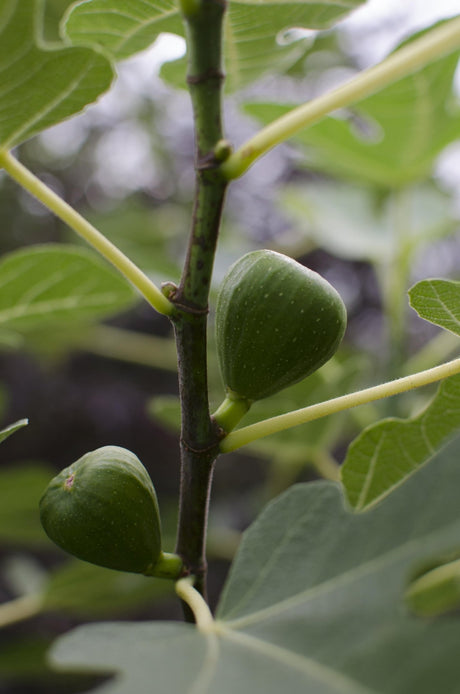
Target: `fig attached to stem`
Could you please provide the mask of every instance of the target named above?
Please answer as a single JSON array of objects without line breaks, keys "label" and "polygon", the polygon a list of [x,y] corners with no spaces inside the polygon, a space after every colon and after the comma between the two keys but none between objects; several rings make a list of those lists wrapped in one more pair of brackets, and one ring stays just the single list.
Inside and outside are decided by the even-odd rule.
[{"label": "fig attached to stem", "polygon": [[342,339],[346,326],[346,309],[338,292],[320,275],[287,256],[268,250],[258,250],[245,255],[231,267],[221,285],[216,308],[216,335],[218,356],[227,397],[213,416],[225,431],[230,431],[254,401],[267,397],[303,379],[318,369],[334,355]]},{"label": "fig attached to stem", "polygon": [[161,525],[156,494],[150,477],[146,469],[134,453],[117,446],[104,446],[83,456],[52,479],[40,501],[40,515],[42,524],[48,536],[60,547],[76,557],[94,564],[117,570],[171,578],[176,578],[181,575],[182,563],[178,556],[164,553],[161,547]]}]

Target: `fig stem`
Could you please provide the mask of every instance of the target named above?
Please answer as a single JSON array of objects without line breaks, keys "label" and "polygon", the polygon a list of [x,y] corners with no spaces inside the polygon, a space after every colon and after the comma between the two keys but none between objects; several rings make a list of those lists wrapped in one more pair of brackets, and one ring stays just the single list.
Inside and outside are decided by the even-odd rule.
[{"label": "fig stem", "polygon": [[254,136],[241,145],[222,165],[222,172],[228,180],[240,177],[255,161],[274,147],[295,135],[302,129],[316,123],[335,110],[346,107],[363,99],[390,84],[415,72],[434,60],[449,54],[460,47],[460,18],[457,17],[432,30],[420,38],[403,47],[377,65],[363,71],[349,81],[335,89],[295,108],[263,128]]},{"label": "fig stem", "polygon": [[181,576],[183,569],[183,560],[176,554],[162,552],[157,562],[153,566],[149,567],[145,573],[146,576],[176,580]]},{"label": "fig stem", "polygon": [[[195,194],[191,229],[186,257],[180,283],[170,297],[175,306],[174,323],[178,361],[178,374],[181,409],[181,467],[178,529],[175,551],[184,561],[184,573],[195,576],[194,589],[206,599],[206,584],[207,566],[205,552],[208,512],[214,463],[219,451],[220,430],[210,416],[207,377],[207,321],[209,292],[225,194],[228,183],[219,170],[221,163],[216,156],[216,147],[224,139],[222,125],[222,88],[224,79],[222,55],[223,21],[227,4],[218,0],[181,0],[187,46],[187,81],[193,109],[195,137]],[[186,620],[194,622],[194,614],[184,600],[184,612]]]},{"label": "fig stem", "polygon": [[213,415],[214,420],[226,434],[233,430],[249,409],[252,403],[249,400],[228,394]]},{"label": "fig stem", "polygon": [[188,605],[194,616],[196,625],[199,630],[205,633],[209,633],[214,631],[214,619],[209,607],[198,590],[194,586],[194,577],[191,576],[181,579],[177,582],[175,587],[177,595]]},{"label": "fig stem", "polygon": [[364,404],[395,395],[442,380],[446,378],[460,373],[460,358],[454,360],[430,369],[339,397],[257,422],[257,423],[241,428],[229,434],[220,442],[220,449],[222,453],[231,452],[243,446],[272,434],[342,411]]},{"label": "fig stem", "polygon": [[20,185],[50,210],[78,234],[123,275],[159,313],[170,317],[174,311],[174,305],[166,298],[158,287],[149,279],[147,275],[90,223],[9,153],[5,151],[0,151],[0,166]]}]

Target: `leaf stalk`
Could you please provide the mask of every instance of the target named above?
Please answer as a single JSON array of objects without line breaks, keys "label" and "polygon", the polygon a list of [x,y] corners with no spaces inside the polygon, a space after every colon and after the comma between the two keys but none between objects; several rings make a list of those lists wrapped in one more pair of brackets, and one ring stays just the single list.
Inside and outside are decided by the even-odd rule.
[{"label": "leaf stalk", "polygon": [[430,369],[326,401],[270,418],[242,428],[228,434],[220,444],[221,453],[227,453],[272,434],[333,414],[381,399],[403,393],[444,379],[460,373],[460,358]]},{"label": "leaf stalk", "polygon": [[20,185],[70,227],[121,273],[159,313],[170,317],[174,311],[174,305],[168,300],[157,286],[148,278],[146,274],[100,232],[37,177],[24,166],[7,151],[0,151],[0,166]]},{"label": "leaf stalk", "polygon": [[429,63],[452,52],[460,47],[460,16],[434,29],[425,35],[400,49],[379,64],[364,71],[343,85],[294,109],[262,129],[234,152],[222,165],[221,169],[224,176],[229,180],[240,177],[255,161],[274,147],[295,135],[298,131],[317,122],[335,110],[349,106],[369,96],[390,84],[419,70]]}]

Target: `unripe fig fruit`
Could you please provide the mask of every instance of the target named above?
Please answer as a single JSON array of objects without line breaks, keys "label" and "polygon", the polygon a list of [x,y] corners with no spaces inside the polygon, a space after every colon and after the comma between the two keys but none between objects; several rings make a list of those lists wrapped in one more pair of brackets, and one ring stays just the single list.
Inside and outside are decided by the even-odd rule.
[{"label": "unripe fig fruit", "polygon": [[157,562],[161,554],[161,529],[158,505],[155,491],[148,472],[133,452],[117,446],[106,446],[86,454],[52,479],[40,502],[40,518],[46,533],[61,548],[81,559],[108,568],[137,573],[147,573]]},{"label": "unripe fig fruit", "polygon": [[218,356],[225,386],[231,397],[243,399],[249,402],[264,398],[308,376],[332,357],[341,342],[346,326],[346,310],[340,295],[323,277],[287,256],[268,250],[258,250],[245,255],[231,267],[221,285],[216,308],[216,333]]}]

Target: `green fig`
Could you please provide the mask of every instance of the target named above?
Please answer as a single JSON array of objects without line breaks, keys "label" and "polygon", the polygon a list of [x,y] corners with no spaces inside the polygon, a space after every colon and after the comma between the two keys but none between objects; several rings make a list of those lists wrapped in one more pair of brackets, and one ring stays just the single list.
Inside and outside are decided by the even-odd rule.
[{"label": "green fig", "polygon": [[231,267],[221,285],[216,308],[216,338],[220,368],[228,397],[248,403],[267,397],[305,378],[331,358],[341,342],[346,326],[346,310],[340,295],[323,277],[287,256],[268,250],[258,250],[245,255]]},{"label": "green fig", "polygon": [[149,573],[161,557],[161,530],[158,504],[153,484],[147,471],[135,454],[123,448],[115,446],[105,446],[86,454],[52,479],[40,501],[40,516],[45,532],[60,547],[76,557],[97,565],[129,572]]}]

